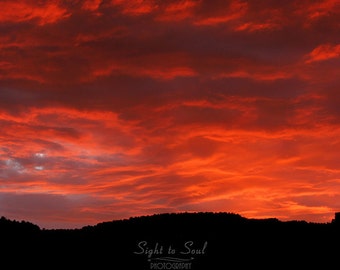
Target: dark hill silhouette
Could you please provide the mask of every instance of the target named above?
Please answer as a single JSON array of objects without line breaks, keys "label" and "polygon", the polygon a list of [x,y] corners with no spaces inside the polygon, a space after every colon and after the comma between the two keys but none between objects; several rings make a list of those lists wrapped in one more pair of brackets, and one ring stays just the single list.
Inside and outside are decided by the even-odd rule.
[{"label": "dark hill silhouette", "polygon": [[301,269],[316,268],[318,264],[322,264],[321,269],[327,269],[327,266],[337,265],[337,259],[340,253],[340,236],[339,213],[330,223],[313,223],[295,220],[289,221],[281,221],[275,218],[261,219],[249,219],[234,213],[215,213],[206,212],[198,213],[160,214],[149,216],[133,217],[129,219],[103,222],[93,226],[86,226],[80,229],[41,229],[36,225],[24,221],[20,222],[9,220],[3,217],[0,220],[0,228],[1,246],[5,248],[2,254],[2,258],[7,258],[13,254],[19,257],[26,257],[25,264],[46,269],[46,261],[54,267],[59,268],[74,264],[77,269],[93,267],[95,269],[235,269],[259,268],[264,269]]},{"label": "dark hill silhouette", "polygon": [[36,225],[32,223],[26,221],[22,221],[20,222],[15,220],[11,220],[6,218],[2,216],[0,219],[0,233],[6,232],[17,233],[21,234],[38,232],[40,230],[39,226]]}]

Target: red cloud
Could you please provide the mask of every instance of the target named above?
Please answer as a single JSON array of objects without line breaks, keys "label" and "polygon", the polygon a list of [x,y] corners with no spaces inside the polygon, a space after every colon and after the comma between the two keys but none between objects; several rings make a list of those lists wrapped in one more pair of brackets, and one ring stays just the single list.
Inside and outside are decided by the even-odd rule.
[{"label": "red cloud", "polygon": [[278,28],[278,25],[274,24],[276,23],[269,22],[265,22],[267,23],[245,23],[235,28],[236,31],[247,31],[251,32],[269,30],[273,30]]},{"label": "red cloud", "polygon": [[110,66],[105,69],[101,69],[93,71],[92,76],[84,79],[87,81],[92,79],[96,79],[105,76],[110,76],[114,74],[126,74],[130,76],[142,77],[146,76],[151,78],[163,80],[170,80],[179,77],[190,77],[198,75],[195,71],[188,67],[159,68],[145,68],[127,67],[116,65],[118,66]]},{"label": "red cloud", "polygon": [[235,0],[236,1],[231,1],[230,6],[226,8],[224,7],[223,7],[219,10],[216,9],[216,13],[211,16],[206,17],[195,21],[194,24],[197,25],[202,26],[206,25],[209,26],[217,25],[223,23],[224,23],[238,19],[244,16],[247,11],[248,6],[246,2],[239,1]]},{"label": "red cloud", "polygon": [[19,1],[3,1],[0,18],[2,32],[0,49],[0,142],[0,211],[7,217],[31,220],[49,227],[72,227],[117,218],[168,211],[235,211],[250,217],[307,218],[312,221],[326,221],[339,207],[338,199],[340,194],[338,161],[339,145],[339,65],[338,16],[334,1],[299,2],[263,1],[176,1],[103,1]]},{"label": "red cloud", "polygon": [[66,9],[61,7],[55,3],[50,3],[43,5],[37,5],[32,2],[28,1],[14,2],[10,1],[6,1],[1,4],[0,17],[0,22],[13,22],[15,23],[29,21],[33,20],[37,20],[39,25],[43,25],[57,22],[70,16],[71,14]]},{"label": "red cloud", "polygon": [[157,6],[154,0],[133,0],[129,1],[119,0],[112,0],[112,4],[121,8],[123,14],[125,14],[133,16],[138,16],[150,13],[157,9]]},{"label": "red cloud", "polygon": [[195,8],[196,8],[200,5],[200,1],[192,0],[188,0],[184,1],[177,1],[171,2],[165,6],[163,10],[157,18],[157,20],[164,21],[179,21],[191,18],[194,16]]},{"label": "red cloud", "polygon": [[340,6],[338,1],[336,0],[325,0],[323,1],[317,1],[307,7],[308,15],[308,16],[310,20],[314,20],[319,19],[325,16],[329,16],[332,13],[339,12]]},{"label": "red cloud", "polygon": [[93,11],[97,10],[102,2],[102,0],[87,0],[85,1],[84,2],[84,3],[82,7],[83,9]]},{"label": "red cloud", "polygon": [[306,63],[310,63],[314,62],[323,61],[331,59],[340,57],[340,45],[324,44],[315,48],[312,52],[308,54],[307,58]]}]

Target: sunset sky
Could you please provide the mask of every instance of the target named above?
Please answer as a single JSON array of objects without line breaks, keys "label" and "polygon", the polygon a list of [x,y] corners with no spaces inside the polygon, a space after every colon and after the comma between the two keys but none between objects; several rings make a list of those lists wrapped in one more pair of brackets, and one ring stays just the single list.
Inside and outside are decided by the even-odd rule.
[{"label": "sunset sky", "polygon": [[76,228],[105,221],[166,212],[224,211],[238,213],[247,218],[275,217],[281,220],[304,220],[312,222],[329,222],[340,208],[340,0],[335,0],[129,0],[0,0],[0,215],[11,219],[31,221],[43,228]]}]

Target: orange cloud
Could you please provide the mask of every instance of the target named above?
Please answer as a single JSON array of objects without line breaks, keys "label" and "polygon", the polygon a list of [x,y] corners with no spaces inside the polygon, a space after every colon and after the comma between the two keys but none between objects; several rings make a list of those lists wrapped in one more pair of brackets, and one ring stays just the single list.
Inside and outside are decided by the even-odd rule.
[{"label": "orange cloud", "polygon": [[[194,211],[212,209],[219,211],[227,209],[241,213],[251,217],[271,216],[276,215],[285,219],[303,213],[326,214],[330,209],[322,206],[314,207],[304,206],[304,200],[299,200],[303,194],[328,194],[332,186],[331,181],[339,176],[339,171],[333,171],[329,175],[330,164],[336,161],[338,146],[332,145],[327,146],[327,142],[335,140],[337,132],[305,130],[282,130],[275,134],[253,131],[234,131],[221,127],[200,128],[200,124],[194,125],[172,127],[170,132],[172,139],[154,136],[152,131],[145,130],[137,123],[127,126],[128,122],[123,122],[108,112],[85,112],[61,109],[47,109],[29,112],[26,117],[2,116],[9,121],[16,121],[15,134],[10,132],[12,125],[7,125],[7,132],[2,135],[2,140],[11,134],[12,145],[7,138],[6,149],[2,149],[3,175],[4,180],[11,175],[11,180],[4,185],[3,191],[25,194],[57,194],[68,197],[78,196],[90,196],[101,202],[99,206],[85,200],[81,207],[88,217],[80,218],[74,221],[68,219],[69,224],[75,224],[105,220],[113,209],[119,205],[121,210],[120,217],[153,211],[176,210],[180,209]],[[54,126],[62,125],[76,129],[84,135],[76,136],[57,131],[50,132],[47,125],[42,131],[41,126],[54,119]],[[315,169],[316,164],[320,164],[318,151],[326,151],[330,153],[322,168]],[[28,132],[19,127],[19,123],[25,124],[43,132]],[[125,142],[120,140],[128,135],[136,138],[125,147]],[[24,148],[20,146],[19,140],[27,140],[33,142]],[[270,206],[280,203],[276,213]],[[289,207],[284,197],[288,195],[291,203]],[[140,207],[138,211],[131,211],[137,203]],[[325,180],[328,184],[328,188],[321,188]],[[115,127],[130,133],[119,133]],[[17,181],[26,178],[24,186]],[[70,207],[80,207],[70,201]],[[59,146],[52,151],[53,143]],[[256,209],[250,212],[249,205]],[[68,215],[65,211],[59,215]],[[310,170],[305,166],[310,164]],[[131,151],[134,147],[138,151]],[[320,144],[318,149],[314,146]],[[140,161],[147,159],[146,163]]]}]

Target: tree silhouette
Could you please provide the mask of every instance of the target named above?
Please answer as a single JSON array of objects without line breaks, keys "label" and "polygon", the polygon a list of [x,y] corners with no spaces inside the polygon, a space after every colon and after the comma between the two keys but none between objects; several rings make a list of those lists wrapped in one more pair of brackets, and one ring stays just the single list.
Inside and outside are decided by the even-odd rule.
[{"label": "tree silhouette", "polygon": [[[285,267],[305,269],[309,267],[313,267],[318,263],[322,263],[324,269],[336,262],[339,250],[338,245],[340,238],[339,213],[331,223],[309,223],[305,221],[293,220],[284,222],[275,218],[261,219],[248,219],[234,213],[224,213],[201,212],[197,213],[159,214],[149,216],[133,217],[128,219],[104,222],[78,229],[66,230],[62,229],[42,230],[36,225],[26,221],[9,220],[4,217],[0,217],[0,234],[2,247],[6,247],[2,253],[2,258],[8,258],[12,255],[20,256],[27,256],[32,260],[36,257],[34,267],[40,264],[44,267],[43,260],[53,262],[53,265],[65,268],[66,264],[73,263],[77,268],[88,267],[93,264],[96,269],[147,269],[165,266],[181,266],[173,260],[181,260],[190,264],[191,269],[244,269],[248,267],[266,269],[273,269]],[[157,253],[161,246],[163,253]]]}]

